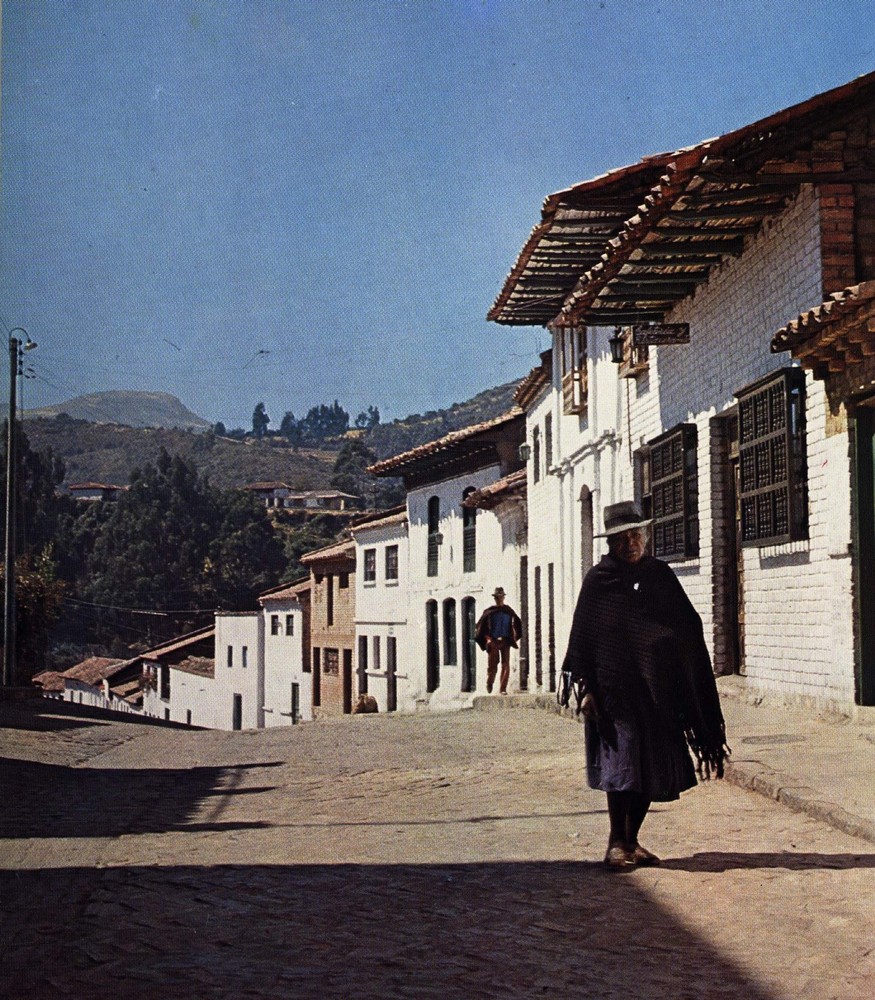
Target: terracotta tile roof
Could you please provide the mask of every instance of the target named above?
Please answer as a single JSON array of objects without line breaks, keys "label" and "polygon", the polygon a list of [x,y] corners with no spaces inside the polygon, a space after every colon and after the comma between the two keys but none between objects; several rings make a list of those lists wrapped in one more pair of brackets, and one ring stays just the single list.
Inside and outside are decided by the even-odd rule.
[{"label": "terracotta tile roof", "polygon": [[[523,409],[527,409],[530,405],[551,382],[551,372],[550,367],[543,359],[541,365],[534,368],[526,375],[516,388],[513,398],[515,403]],[[552,351],[548,352],[552,359]]]},{"label": "terracotta tile roof", "polygon": [[342,558],[355,562],[355,543],[350,539],[338,542],[307,553],[301,556],[299,560],[302,564],[308,565],[317,563],[321,561],[329,561]]},{"label": "terracotta tile roof", "polygon": [[127,665],[132,661],[115,658],[93,656],[87,658],[74,666],[62,672],[65,678],[79,681],[96,687],[102,680],[107,679],[117,673],[123,667]]},{"label": "terracotta tile roof", "polygon": [[182,636],[146,651],[139,656],[140,659],[157,660],[164,656],[211,638],[215,637],[215,625],[210,625]]},{"label": "terracotta tile roof", "polygon": [[65,682],[63,673],[56,671],[50,671],[46,670],[35,675],[32,679],[33,683],[38,686],[45,692],[62,692],[65,688]]},{"label": "terracotta tile roof", "polygon": [[375,475],[399,474],[394,470],[442,451],[450,450],[455,446],[470,439],[512,423],[523,416],[523,411],[516,406],[510,411],[491,420],[454,431],[437,440],[421,445],[408,451],[376,463],[366,470]]},{"label": "terracotta tile roof", "polygon": [[527,489],[527,470],[522,469],[471,493],[463,500],[462,506],[470,508],[492,509],[510,498],[525,496]]},{"label": "terracotta tile roof", "polygon": [[142,681],[142,676],[140,676],[126,681],[119,684],[110,686],[110,691],[112,695],[134,705],[140,704],[143,698]]},{"label": "terracotta tile roof", "polygon": [[189,656],[177,663],[171,665],[171,669],[178,670],[188,673],[206,677],[214,677],[215,673],[215,659],[210,657]]},{"label": "terracotta tile roof", "polygon": [[74,483],[65,485],[68,491],[88,489],[112,490],[119,491],[129,491],[129,486],[125,485],[107,484],[96,482],[85,482],[81,483]]},{"label": "terracotta tile roof", "polygon": [[397,525],[403,525],[408,523],[408,517],[406,505],[390,512],[383,512],[382,516],[375,516],[369,519],[361,521],[352,525],[350,529],[354,537],[360,532],[365,532],[371,529],[377,529],[389,527]]},{"label": "terracotta tile roof", "polygon": [[780,329],[772,339],[771,348],[774,353],[789,351],[807,368],[838,371],[875,354],[875,281],[867,281],[844,289],[831,295],[825,302],[803,313]]},{"label": "terracotta tile roof", "polygon": [[743,250],[745,239],[757,232],[766,217],[780,213],[804,183],[841,182],[844,176],[872,174],[864,155],[852,148],[837,152],[828,137],[857,114],[875,106],[875,72],[742,128],[672,153],[664,153],[552,194],[545,200],[540,222],[532,231],[487,318],[508,325],[559,324],[622,325],[659,320],[710,275],[712,268]]},{"label": "terracotta tile roof", "polygon": [[260,482],[256,482],[244,485],[239,489],[250,491],[257,491],[281,489],[286,489],[291,490],[290,486],[283,482],[275,482],[264,481]]},{"label": "terracotta tile roof", "polygon": [[309,574],[290,582],[284,583],[269,589],[260,594],[258,598],[260,603],[274,599],[281,600],[294,599],[298,599],[299,595],[310,590],[311,584]]}]

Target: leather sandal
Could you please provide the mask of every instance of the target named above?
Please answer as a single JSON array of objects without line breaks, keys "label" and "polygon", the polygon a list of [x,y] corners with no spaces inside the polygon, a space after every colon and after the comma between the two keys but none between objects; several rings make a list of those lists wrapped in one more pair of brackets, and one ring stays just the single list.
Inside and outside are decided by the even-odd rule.
[{"label": "leather sandal", "polygon": [[638,866],[658,866],[661,862],[660,858],[639,844],[635,844],[631,853],[634,861]]},{"label": "leather sandal", "polygon": [[607,868],[611,870],[630,870],[636,866],[633,852],[621,844],[609,845],[604,859],[604,863]]}]

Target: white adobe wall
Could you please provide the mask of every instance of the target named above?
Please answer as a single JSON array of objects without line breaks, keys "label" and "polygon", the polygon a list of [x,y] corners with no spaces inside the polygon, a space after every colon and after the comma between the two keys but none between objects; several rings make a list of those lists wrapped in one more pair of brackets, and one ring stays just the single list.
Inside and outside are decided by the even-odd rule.
[{"label": "white adobe wall", "polygon": [[[215,618],[215,699],[216,709],[215,728],[231,730],[233,722],[233,694],[242,694],[242,729],[263,728],[264,722],[264,623],[261,612],[242,613],[216,613]],[[227,664],[227,650],[229,646],[233,648],[233,665],[229,668]],[[242,648],[247,646],[247,667],[242,666]]]},{"label": "white adobe wall", "polygon": [[[299,721],[310,721],[312,717],[312,673],[303,673],[303,609],[300,603],[287,598],[282,600],[264,599],[263,605],[264,681],[264,724],[266,728],[292,725],[292,684],[299,685]],[[271,628],[271,615],[279,615],[279,633],[273,636]],[[287,635],[287,616],[291,616],[292,635]]]},{"label": "white adobe wall", "polygon": [[[628,448],[620,437],[627,387],[617,376],[617,368],[610,360],[608,341],[614,330],[594,327],[588,331],[588,403],[586,415],[564,414],[562,402],[559,337],[554,338],[554,368],[552,384],[527,413],[527,441],[531,446],[534,428],[538,426],[541,440],[541,470],[538,483],[534,479],[534,452],[530,455],[527,478],[528,500],[529,630],[530,690],[535,690],[535,569],[541,566],[543,674],[543,689],[549,688],[548,643],[548,576],[550,563],[554,565],[556,668],[559,672],[565,654],[572,616],[583,578],[581,489],[585,486],[591,491],[594,531],[601,531],[603,507],[622,499]],[[553,419],[553,464],[547,469],[544,442],[545,419],[550,413]],[[606,549],[602,539],[594,539],[593,562],[597,562]]]},{"label": "white adobe wall", "polygon": [[[226,728],[219,721],[224,706],[220,704],[215,679],[210,677],[171,668],[170,691],[170,719],[175,722],[188,723],[187,712],[191,711],[191,725],[209,728]],[[159,717],[164,717],[162,712]]]},{"label": "white adobe wall", "polygon": [[[375,697],[381,712],[386,711],[388,686],[387,671],[388,638],[394,638],[396,645],[396,712],[406,712],[416,710],[416,698],[411,680],[413,660],[408,627],[410,592],[408,528],[406,523],[371,528],[364,524],[353,532],[356,544],[356,585],[355,622],[356,628],[354,697],[358,690],[359,652],[361,638],[368,641],[368,693]],[[393,545],[398,546],[398,580],[386,579],[386,548]],[[376,581],[364,581],[364,551],[373,548],[376,554]],[[375,670],[374,655],[374,639],[379,642],[380,668]]]},{"label": "white adobe wall", "polygon": [[[680,302],[666,322],[690,322],[691,344],[652,349],[649,383],[636,390],[631,407],[631,439],[633,449],[681,422],[694,422],[698,429],[698,473],[701,552],[698,560],[673,565],[703,618],[709,642],[713,627],[711,537],[713,529],[708,420],[735,404],[734,392],[789,363],[789,355],[769,353],[771,335],[789,320],[822,300],[818,201],[812,188],[806,187],[782,215],[766,225],[740,256],[725,263],[689,298]],[[744,548],[746,669],[750,684],[789,697],[845,706],[853,702],[853,620],[851,594],[849,463],[847,433],[826,438],[826,402],[823,384],[807,376],[806,403],[810,540],[785,545]],[[632,473],[628,465],[622,490],[632,496]]]},{"label": "white adobe wall", "polygon": [[[519,539],[526,537],[523,517],[499,519],[494,511],[479,510],[477,515],[476,568],[474,572],[463,572],[463,528],[461,503],[464,491],[470,487],[481,488],[500,479],[499,467],[496,465],[408,492],[410,586],[408,619],[411,655],[409,696],[418,707],[446,710],[468,707],[476,694],[485,694],[486,661],[484,652],[477,650],[476,673],[476,692],[462,692],[462,599],[474,597],[476,618],[493,602],[491,595],[496,586],[503,586],[507,595],[507,603],[519,612]],[[433,599],[439,604],[438,636],[441,662],[444,650],[442,604],[449,597],[456,601],[456,642],[458,665],[440,664],[440,687],[433,693],[427,693],[426,672],[426,602]],[[437,577],[427,577],[428,499],[435,495],[440,497],[440,530],[443,535]],[[513,651],[511,663],[512,677],[518,677],[518,654]]]}]

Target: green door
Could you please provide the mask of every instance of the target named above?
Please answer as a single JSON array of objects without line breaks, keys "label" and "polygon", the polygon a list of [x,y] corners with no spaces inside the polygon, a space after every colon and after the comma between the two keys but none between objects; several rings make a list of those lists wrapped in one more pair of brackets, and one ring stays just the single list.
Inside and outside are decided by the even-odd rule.
[{"label": "green door", "polygon": [[875,705],[875,404],[858,408],[856,415],[855,480],[856,590],[858,641],[858,653],[856,665],[856,686],[857,702],[862,705]]}]

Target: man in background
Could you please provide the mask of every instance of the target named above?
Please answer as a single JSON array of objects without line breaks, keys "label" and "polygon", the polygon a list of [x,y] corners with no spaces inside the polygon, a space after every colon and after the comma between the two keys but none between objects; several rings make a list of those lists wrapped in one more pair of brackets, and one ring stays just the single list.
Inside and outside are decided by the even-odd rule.
[{"label": "man in background", "polygon": [[506,695],[510,672],[510,650],[517,647],[522,634],[522,623],[516,612],[509,606],[505,604],[505,590],[501,587],[497,587],[493,594],[495,604],[486,609],[481,616],[476,627],[476,643],[488,654],[487,685],[487,693],[492,693],[499,661],[501,661],[501,671],[499,683],[500,694]]}]

